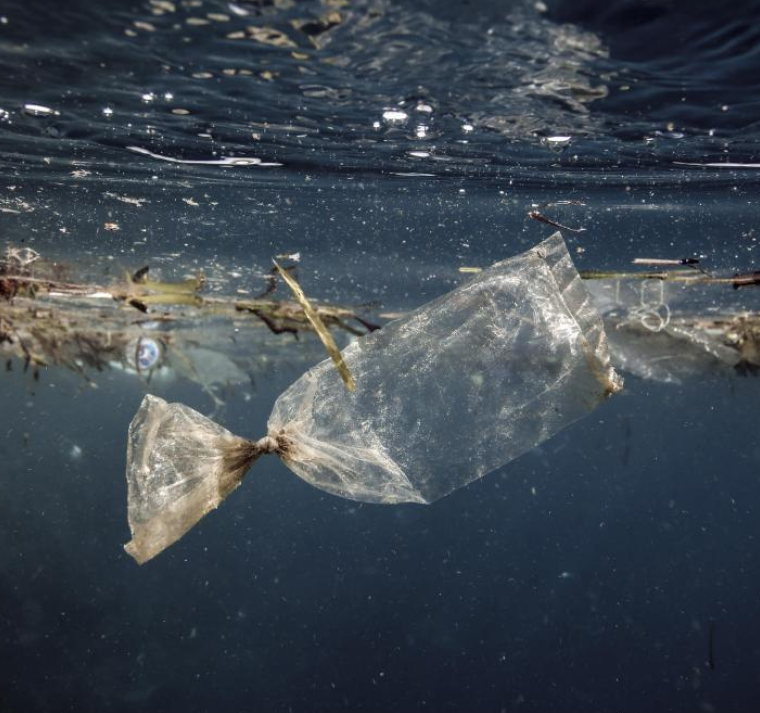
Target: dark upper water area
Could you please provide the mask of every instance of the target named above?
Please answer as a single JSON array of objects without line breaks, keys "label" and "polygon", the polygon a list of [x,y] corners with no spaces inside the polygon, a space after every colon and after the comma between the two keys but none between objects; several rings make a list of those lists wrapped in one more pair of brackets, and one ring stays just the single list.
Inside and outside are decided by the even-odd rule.
[{"label": "dark upper water area", "polygon": [[[243,436],[259,438],[276,397],[325,354],[313,334],[274,334],[259,322],[194,316],[158,305],[144,314],[110,299],[84,315],[95,324],[135,324],[176,350],[148,374],[135,367],[136,343],[113,341],[103,359],[45,368],[22,354],[8,359],[0,338],[0,713],[27,711],[397,711],[537,712],[548,711],[751,711],[760,695],[760,555],[759,351],[738,364],[720,355],[694,359],[693,343],[652,347],[646,369],[624,363],[625,391],[526,455],[431,506],[370,506],[331,496],[302,482],[275,458],[262,459],[223,506],[157,559],[139,568],[121,549],[129,538],[124,470],[127,428],[146,392],[188,404]],[[665,0],[297,0],[52,2],[5,0],[0,3],[0,260],[11,254],[42,256],[29,269],[52,264],[59,279],[108,289],[147,265],[152,278],[175,282],[204,274],[204,300],[247,300],[267,289],[273,256],[293,263],[306,293],[320,304],[344,305],[378,325],[447,292],[480,268],[536,245],[560,226],[579,271],[631,270],[635,258],[699,260],[698,267],[729,282],[654,295],[647,280],[627,306],[650,334],[683,317],[707,320],[714,334],[758,318],[758,285],[734,289],[730,278],[758,270],[758,177],[760,169],[760,3]],[[40,300],[28,315],[45,320],[63,305]],[[80,326],[69,342],[86,354],[90,332]],[[15,305],[0,296],[0,337]],[[618,342],[625,336],[613,310],[604,320]],[[600,310],[621,294],[598,289]],[[339,329],[340,346],[357,337]]]},{"label": "dark upper water area", "polygon": [[[758,100],[756,2],[721,5],[670,0],[628,0],[612,3],[457,0],[410,2],[383,0],[259,0],[251,2],[117,2],[100,4],[79,0],[61,6],[5,0],[0,28],[0,67],[3,79],[0,111],[3,175],[65,180],[73,173],[91,181],[143,180],[153,172],[171,167],[171,175],[252,184],[294,185],[308,175],[328,173],[514,179],[530,186],[654,180],[661,183],[722,182],[726,171],[753,181],[753,168],[734,170],[724,164],[757,164]],[[720,163],[718,170],[679,163]]]}]

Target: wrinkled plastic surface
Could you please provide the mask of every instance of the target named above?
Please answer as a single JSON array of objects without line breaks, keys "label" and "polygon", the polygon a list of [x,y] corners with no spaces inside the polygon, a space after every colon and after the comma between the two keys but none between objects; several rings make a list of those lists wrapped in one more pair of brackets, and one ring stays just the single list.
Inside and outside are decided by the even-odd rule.
[{"label": "wrinkled plastic surface", "polygon": [[490,267],[466,284],[347,347],[342,354],[355,379],[356,391],[348,392],[332,362],[327,359],[310,370],[279,397],[270,416],[268,436],[255,443],[234,436],[189,407],[147,396],[130,426],[128,455],[129,519],[134,539],[125,548],[139,562],[146,561],[176,540],[236,488],[249,466],[261,453],[274,452],[306,482],[340,496],[373,503],[431,502],[507,463],[587,413],[620,387],[620,380],[611,367],[603,327],[559,233],[530,251]]},{"label": "wrinkled plastic surface", "polygon": [[133,540],[124,547],[138,562],[147,561],[181,537],[207,513],[218,506],[239,484],[248,467],[230,467],[230,454],[239,448],[245,449],[248,443],[192,409],[181,404],[170,404],[159,398],[147,394],[129,427],[127,457],[128,517]]},{"label": "wrinkled plastic surface", "polygon": [[315,366],[278,398],[269,421],[269,435],[283,433],[294,445],[282,455],[288,466],[309,483],[343,497],[376,503],[431,502],[516,458],[591,410],[621,385],[611,367],[602,323],[571,260],[559,232],[530,251],[492,266],[464,285],[349,346],[342,354],[357,383],[355,394],[348,394],[329,360]]}]

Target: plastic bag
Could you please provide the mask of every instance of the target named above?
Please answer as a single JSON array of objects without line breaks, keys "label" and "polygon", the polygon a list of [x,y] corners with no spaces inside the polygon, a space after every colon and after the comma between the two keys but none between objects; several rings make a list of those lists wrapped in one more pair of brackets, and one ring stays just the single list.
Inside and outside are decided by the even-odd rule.
[{"label": "plastic bag", "polygon": [[256,443],[236,437],[190,408],[147,396],[130,426],[127,469],[129,492],[129,521],[133,538],[125,548],[139,562],[146,561],[174,542],[237,487],[253,461],[264,453],[276,453],[290,469],[311,484],[342,497],[373,503],[429,503],[507,463],[587,413],[622,385],[611,366],[602,323],[570,258],[561,235],[557,233],[530,251],[496,264],[453,291],[349,345],[341,354],[356,380],[356,392],[348,393],[331,361],[323,361],[301,377],[278,398],[268,423],[268,435]]},{"label": "plastic bag", "polygon": [[722,282],[701,281],[698,275],[692,280],[614,278],[590,280],[586,286],[604,322],[614,367],[642,378],[662,382],[679,383],[686,378],[728,368],[742,374],[760,371],[760,322],[754,310],[755,293],[732,290]]}]

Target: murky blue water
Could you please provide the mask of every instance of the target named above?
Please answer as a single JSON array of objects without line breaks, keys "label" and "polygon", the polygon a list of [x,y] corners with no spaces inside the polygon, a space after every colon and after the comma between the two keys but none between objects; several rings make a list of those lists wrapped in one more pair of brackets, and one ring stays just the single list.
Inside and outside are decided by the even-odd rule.
[{"label": "murky blue water", "polygon": [[[521,459],[430,507],[358,505],[311,489],[275,460],[260,462],[226,504],[155,561],[138,568],[120,547],[128,538],[124,465],[126,428],[146,391],[212,412],[238,434],[259,437],[276,396],[324,354],[315,339],[208,322],[184,343],[226,356],[243,376],[234,383],[207,383],[177,363],[151,378],[117,368],[87,371],[97,388],[66,368],[46,368],[37,382],[18,359],[3,376],[0,444],[0,711],[237,711],[751,711],[760,692],[758,402],[760,382],[728,368],[705,369],[673,384],[627,375],[624,393]],[[584,232],[564,232],[579,270],[628,269],[633,258],[701,256],[707,269],[727,275],[757,269],[758,4],[690,2],[415,2],[358,0],[219,2],[24,3],[6,0],[0,6],[0,233],[3,245],[26,246],[69,266],[64,274],[103,285],[147,264],[167,280],[204,271],[207,295],[235,300],[261,292],[274,254],[300,253],[299,278],[308,294],[322,301],[359,306],[373,320],[414,307],[465,280],[459,267],[481,266],[529,248],[555,229],[528,216],[531,209]],[[760,292],[725,289],[714,302],[738,310],[757,311]]]}]

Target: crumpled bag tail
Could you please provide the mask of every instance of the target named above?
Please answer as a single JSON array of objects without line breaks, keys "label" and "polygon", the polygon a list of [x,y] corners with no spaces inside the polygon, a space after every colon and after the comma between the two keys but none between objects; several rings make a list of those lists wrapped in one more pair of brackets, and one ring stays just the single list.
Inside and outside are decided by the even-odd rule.
[{"label": "crumpled bag tail", "polygon": [[252,442],[232,434],[201,414],[181,404],[169,403],[155,396],[147,395],[130,425],[127,454],[128,516],[132,539],[124,548],[140,564],[149,560],[179,539],[210,511],[214,509],[236,488],[260,452]]}]

